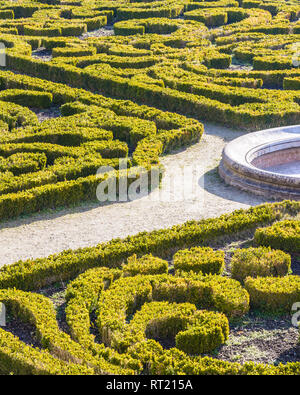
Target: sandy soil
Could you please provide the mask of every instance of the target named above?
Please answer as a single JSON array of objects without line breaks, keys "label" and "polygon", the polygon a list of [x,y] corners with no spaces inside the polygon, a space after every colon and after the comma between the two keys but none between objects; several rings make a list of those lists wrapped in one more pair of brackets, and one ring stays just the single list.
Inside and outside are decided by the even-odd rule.
[{"label": "sandy soil", "polygon": [[[131,202],[121,202],[99,206],[99,203],[86,203],[73,208],[58,210],[52,210],[0,224],[0,265],[9,264],[21,259],[41,257],[67,249],[75,249],[80,247],[89,246],[118,237],[123,237],[143,231],[169,227],[193,219],[199,219],[217,216],[241,208],[245,208],[262,203],[263,199],[226,185],[218,176],[217,169],[225,143],[241,135],[241,132],[210,124],[205,124],[205,134],[200,142],[180,152],[162,158],[166,171],[161,187],[150,195]],[[185,185],[182,181],[182,171],[186,171]],[[173,182],[174,188],[167,187]]]}]

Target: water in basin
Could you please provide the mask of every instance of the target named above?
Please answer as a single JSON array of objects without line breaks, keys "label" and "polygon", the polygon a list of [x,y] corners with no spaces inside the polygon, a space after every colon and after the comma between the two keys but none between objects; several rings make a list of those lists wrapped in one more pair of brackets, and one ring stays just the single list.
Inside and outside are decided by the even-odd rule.
[{"label": "water in basin", "polygon": [[300,176],[300,159],[299,161],[295,161],[276,165],[265,168],[265,170],[272,172],[281,174],[286,175]]}]

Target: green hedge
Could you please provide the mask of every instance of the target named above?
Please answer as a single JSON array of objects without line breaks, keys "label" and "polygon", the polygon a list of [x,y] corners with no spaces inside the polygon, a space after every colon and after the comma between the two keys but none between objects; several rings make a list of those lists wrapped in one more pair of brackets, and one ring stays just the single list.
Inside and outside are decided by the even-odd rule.
[{"label": "green hedge", "polygon": [[93,369],[75,364],[76,363],[66,363],[54,357],[47,351],[41,352],[32,347],[29,346],[20,341],[16,336],[0,328],[0,370],[2,374],[11,374],[12,372],[17,375],[89,375],[94,373]]},{"label": "green hedge", "polygon": [[[41,349],[49,350],[51,354],[63,361],[67,362],[71,362],[69,369],[63,365],[61,369],[72,374],[72,370],[81,374],[92,373],[104,374],[122,372],[122,369],[111,364],[101,357],[94,356],[75,342],[64,332],[59,329],[56,320],[55,311],[52,302],[42,295],[15,290],[0,290],[0,301],[8,306],[16,317],[35,326],[36,336],[41,345]],[[47,354],[31,351],[27,357],[24,351],[19,356],[20,361],[24,360],[24,370],[28,375],[27,367],[34,364],[33,356],[37,356],[37,360],[41,362],[46,358],[46,368],[54,370],[56,360]],[[6,347],[10,350],[11,356],[7,356],[11,365],[13,366],[18,363],[18,356],[15,358],[12,352],[14,348],[20,346],[20,341],[14,337],[11,341],[11,347]],[[62,363],[58,362],[56,368],[58,375],[61,364]],[[133,371],[124,369],[122,373],[129,374]],[[35,361],[35,365],[40,365]],[[77,366],[73,367],[73,363]]]},{"label": "green hedge", "polygon": [[203,23],[207,26],[210,27],[214,27],[226,24],[228,20],[227,12],[222,10],[214,9],[203,10],[201,9],[197,9],[192,11],[186,12],[184,14],[184,18],[190,20],[195,20]]},{"label": "green hedge", "polygon": [[75,56],[76,57],[91,56],[95,55],[97,51],[95,47],[89,47],[83,48],[78,46],[77,49],[75,46],[74,48],[70,47],[66,47],[60,48],[62,47],[54,48],[52,50],[52,56],[55,57],[71,57]]},{"label": "green hedge", "polygon": [[250,295],[250,303],[251,307],[259,309],[263,311],[269,312],[277,314],[290,313],[293,303],[299,302],[300,292],[300,279],[298,275],[291,276],[279,277],[259,277],[255,278],[247,277],[245,281],[245,287]]},{"label": "green hedge", "polygon": [[231,273],[232,277],[242,282],[248,276],[252,277],[283,276],[287,275],[291,269],[291,256],[279,250],[273,250],[268,247],[263,247],[255,248],[242,249],[235,250],[231,261]]},{"label": "green hedge", "polygon": [[188,250],[181,250],[177,252],[174,256],[173,261],[175,270],[181,271],[192,271],[196,273],[210,274],[222,274],[223,270],[225,266],[224,256],[225,256],[223,251],[214,251],[209,247],[195,247]]},{"label": "green hedge", "polygon": [[205,311],[201,311],[193,317],[193,326],[189,325],[189,329],[180,331],[176,336],[176,348],[185,352],[191,355],[207,353],[212,351],[221,344],[225,343],[228,338],[229,330],[228,322],[226,318],[223,314]]},{"label": "green hedge", "polygon": [[[28,173],[29,168],[20,173],[17,178],[10,178],[0,189],[3,201],[3,215],[13,216],[37,211],[48,207],[79,202],[85,199],[95,199],[96,195],[97,181],[96,177],[85,178],[96,173],[99,166],[107,165],[116,168],[116,162],[107,162],[106,159],[127,158],[129,148],[133,153],[131,164],[149,169],[149,166],[159,166],[159,156],[164,152],[187,145],[199,140],[203,131],[203,126],[194,120],[146,107],[140,107],[131,102],[111,100],[81,91],[51,83],[49,89],[53,93],[39,91],[45,88],[42,80],[37,80],[29,77],[19,76],[3,72],[2,87],[12,87],[2,91],[3,97],[17,101],[28,99],[35,106],[46,106],[45,99],[52,99],[54,103],[65,101],[68,105],[70,100],[80,99],[80,107],[80,111],[68,110],[68,117],[48,120],[37,126],[13,130],[8,134],[4,134],[0,139],[2,144],[0,154],[5,157],[19,153],[44,153],[47,158],[47,168],[36,173]],[[7,102],[4,107],[15,111],[19,108]],[[4,209],[5,204],[12,204],[14,208],[11,212]],[[32,118],[31,123],[38,123],[35,114],[28,111]],[[13,126],[20,126],[9,119],[3,118]],[[70,157],[59,163],[57,159],[64,156]],[[35,103],[42,98],[45,103]],[[99,103],[107,108],[99,108]],[[35,88],[26,91],[22,88]],[[81,156],[82,160],[73,161]],[[74,115],[70,115],[70,111],[75,111]],[[32,167],[32,172],[39,170]],[[21,121],[26,125],[27,119]],[[22,114],[27,113],[22,109]]]},{"label": "green hedge", "polygon": [[283,88],[287,90],[300,90],[300,77],[291,78],[287,77],[285,77],[283,83]]},{"label": "green hedge", "polygon": [[115,241],[92,248],[88,248],[72,252],[64,253],[37,260],[29,260],[13,265],[5,266],[0,269],[0,287],[15,287],[26,290],[37,289],[44,285],[49,284],[49,278],[53,282],[66,279],[76,275],[89,268],[100,266],[119,267],[123,261],[133,254],[142,255],[151,253],[163,258],[168,256],[180,249],[206,244],[214,239],[251,229],[274,222],[287,213],[294,214],[299,211],[299,203],[286,201],[282,203],[267,204],[250,209],[246,211],[239,210],[231,214],[223,215],[217,219],[203,220],[198,222],[194,221],[165,230],[155,231],[148,233],[142,233],[122,241]]},{"label": "green hedge", "polygon": [[291,221],[293,220],[287,220],[276,223],[270,227],[264,228],[258,228],[255,233],[254,238],[255,242],[260,245],[265,246],[269,246],[273,248],[293,253],[300,253],[300,224],[299,220]]},{"label": "green hedge", "polygon": [[134,276],[140,274],[144,275],[149,274],[149,275],[158,274],[168,273],[168,262],[160,258],[156,257],[151,254],[145,255],[141,258],[137,258],[136,253],[127,259],[127,263],[122,267],[124,275]]},{"label": "green hedge", "polygon": [[[190,116],[248,129],[269,127],[284,124],[294,124],[298,122],[299,114],[299,106],[295,101],[295,95],[290,91],[283,95],[282,91],[251,89],[239,87],[220,87],[220,85],[199,83],[193,88],[188,78],[186,82],[168,77],[164,77],[164,82],[168,81],[169,86],[163,87],[153,84],[148,84],[109,74],[100,68],[82,70],[74,66],[55,64],[50,65],[34,60],[35,65],[43,64],[35,73],[31,64],[32,60],[22,58],[22,67],[28,68],[28,72],[40,76],[42,68],[47,68],[47,77],[58,82],[66,82],[74,86],[78,86],[96,92],[102,92],[111,96],[126,99],[135,97],[138,102],[160,107],[165,110],[178,112]],[[206,57],[207,64],[211,67],[226,67],[231,58],[227,55],[223,58],[218,55],[216,59],[211,55]],[[10,67],[17,70],[21,67],[18,63],[21,58],[8,56]],[[273,106],[274,100],[278,103],[277,108]],[[95,55],[105,60],[106,53],[105,56]],[[142,58],[135,62],[138,66]],[[128,57],[132,63],[134,58]],[[86,64],[75,61],[80,65]],[[162,100],[164,96],[168,100]]]},{"label": "green hedge", "polygon": [[[103,291],[97,308],[97,322],[103,343],[122,353],[137,342],[143,341],[148,330],[148,336],[153,337],[155,332],[160,332],[161,336],[175,335],[187,330],[186,334],[180,333],[178,340],[183,348],[187,349],[187,339],[193,334],[188,330],[197,327],[198,333],[194,335],[199,348],[193,352],[198,353],[209,351],[226,340],[228,333],[228,321],[225,315],[229,318],[240,317],[248,311],[249,296],[237,281],[218,276],[213,276],[196,280],[187,278],[171,277],[164,275],[139,275],[134,277],[127,277],[116,280],[107,290]],[[215,317],[221,330],[218,337],[213,340],[214,334],[208,332],[208,328],[205,324],[206,320],[211,321],[211,317]],[[213,308],[220,312],[226,315],[200,314],[187,319],[185,315],[189,315],[199,307],[204,308]],[[138,310],[140,310],[134,317],[130,324],[126,324],[127,317],[133,314]],[[163,320],[170,314],[167,323]],[[145,302],[147,307],[141,309]],[[149,303],[149,302],[163,302],[163,303]],[[219,287],[222,282],[224,287]]]},{"label": "green hedge", "polygon": [[9,171],[16,175],[20,175],[18,174],[33,172],[44,169],[46,165],[47,159],[46,155],[43,153],[19,153],[12,155],[7,158],[0,158],[0,169],[2,172]]},{"label": "green hedge", "polygon": [[[251,305],[260,309],[268,308],[272,312],[286,311],[299,296],[299,276],[246,278],[245,284],[247,291],[235,280],[217,275],[203,275],[192,272],[181,272],[174,276],[167,274],[141,275],[139,270],[148,265],[167,269],[167,262],[152,255],[145,255],[145,250],[159,256],[173,255],[176,250],[214,241],[221,237],[227,240],[230,235],[256,228],[259,223],[266,225],[287,214],[296,215],[299,211],[299,203],[285,202],[265,205],[207,220],[189,222],[166,230],[146,232],[121,240],[115,240],[90,248],[68,251],[45,258],[30,260],[1,268],[0,273],[1,280],[0,301],[6,305],[10,313],[22,321],[34,324],[39,347],[35,349],[26,345],[9,333],[0,330],[0,367],[2,373],[12,372],[21,374],[181,374],[299,374],[299,362],[279,366],[248,363],[242,365],[196,355],[213,351],[228,339],[229,331],[228,319],[243,316],[249,309],[249,292]],[[57,324],[52,302],[41,294],[21,291],[11,288],[15,286],[34,290],[58,280],[69,281],[66,291],[66,318],[70,331],[70,336],[60,330]],[[91,313],[96,315],[102,338],[109,347],[98,343],[90,332],[91,322]],[[165,351],[157,340],[166,338],[174,340],[176,347]],[[130,273],[126,269],[126,263],[120,271],[125,259],[135,254],[129,261],[134,270]],[[196,310],[205,308],[214,311]]]},{"label": "green hedge", "polygon": [[277,57],[254,57],[253,60],[253,69],[256,70],[283,70],[290,69],[293,67],[292,63],[292,59],[289,59]]},{"label": "green hedge", "polygon": [[24,25],[23,29],[24,35],[33,36],[47,36],[51,37],[56,36],[61,36],[62,33],[61,28],[56,27],[50,28],[44,28],[40,26],[28,26]]}]

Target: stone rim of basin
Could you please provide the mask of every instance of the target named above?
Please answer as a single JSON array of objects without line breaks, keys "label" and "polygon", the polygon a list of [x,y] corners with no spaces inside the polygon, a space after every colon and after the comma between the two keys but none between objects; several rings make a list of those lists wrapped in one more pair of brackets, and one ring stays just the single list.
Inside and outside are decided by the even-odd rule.
[{"label": "stone rim of basin", "polygon": [[272,181],[275,179],[281,179],[281,178],[287,182],[291,181],[293,185],[296,178],[300,179],[300,175],[287,175],[266,170],[253,164],[254,159],[263,155],[266,153],[274,152],[271,148],[280,147],[276,152],[291,148],[300,148],[300,125],[291,125],[293,126],[282,127],[262,130],[257,132],[250,133],[240,137],[232,141],[225,146],[222,157],[238,171],[240,170],[247,173],[250,172],[253,176],[257,175],[257,178],[266,177]]},{"label": "stone rim of basin", "polygon": [[292,171],[288,174],[272,170],[272,166],[291,163],[295,163],[296,167],[300,161],[300,125],[291,125],[293,126],[282,127],[262,130],[244,135],[228,143],[223,150],[222,159],[219,168],[219,174],[227,183],[240,188],[254,193],[271,197],[284,197],[300,199],[300,174]]}]

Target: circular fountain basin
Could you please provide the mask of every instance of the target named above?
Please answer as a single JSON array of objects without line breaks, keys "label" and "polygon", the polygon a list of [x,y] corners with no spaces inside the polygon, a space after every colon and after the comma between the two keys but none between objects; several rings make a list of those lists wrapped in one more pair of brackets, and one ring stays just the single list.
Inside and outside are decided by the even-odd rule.
[{"label": "circular fountain basin", "polygon": [[226,183],[247,191],[273,199],[285,199],[300,200],[300,125],[283,127],[264,130],[248,134],[240,137],[227,144],[223,151],[222,158],[219,168],[219,173]]}]

